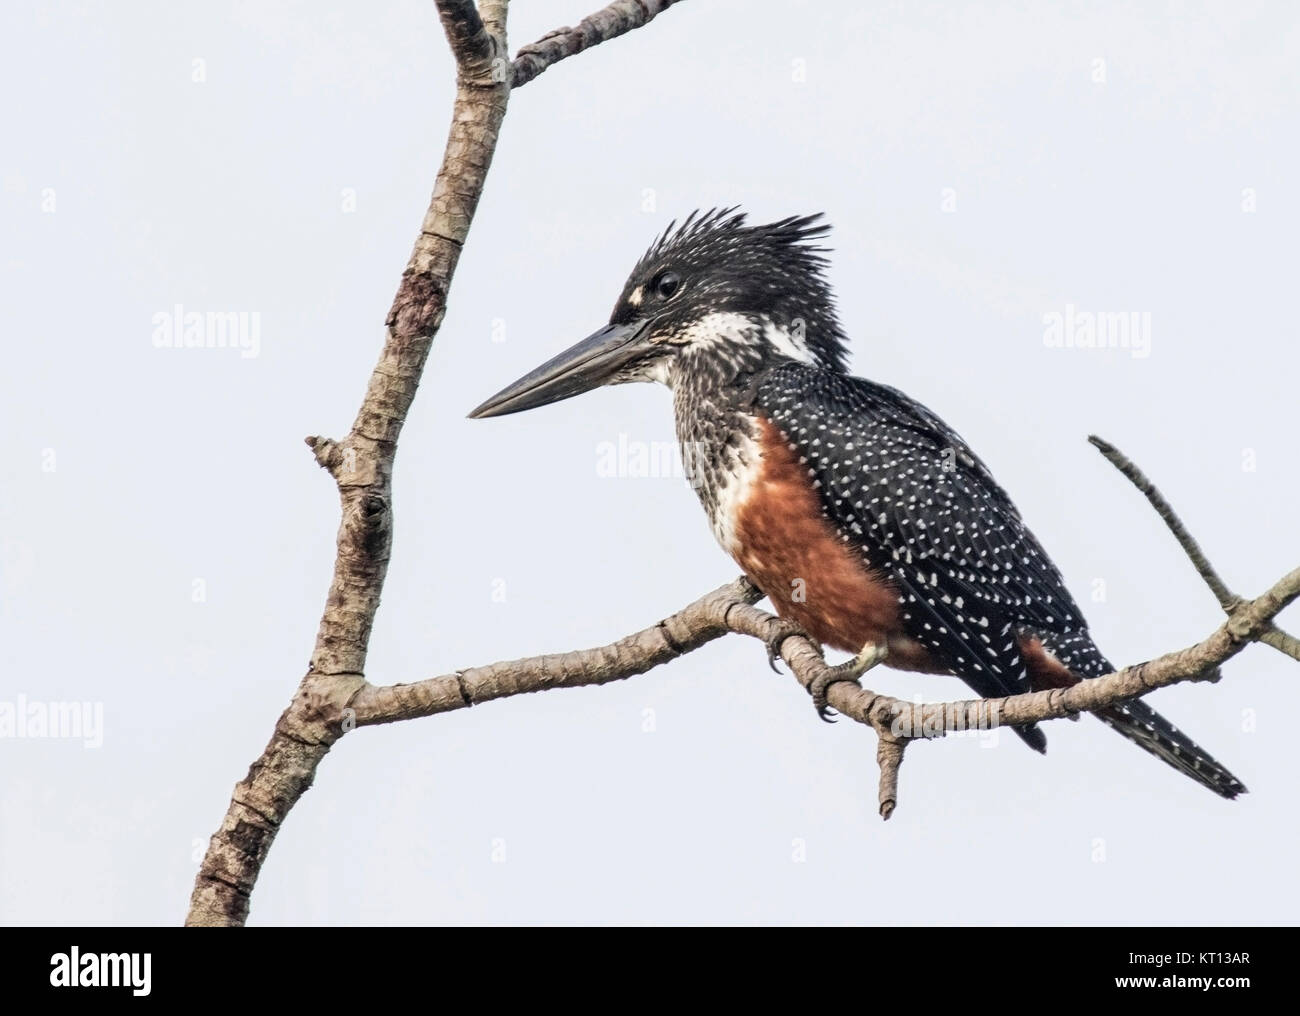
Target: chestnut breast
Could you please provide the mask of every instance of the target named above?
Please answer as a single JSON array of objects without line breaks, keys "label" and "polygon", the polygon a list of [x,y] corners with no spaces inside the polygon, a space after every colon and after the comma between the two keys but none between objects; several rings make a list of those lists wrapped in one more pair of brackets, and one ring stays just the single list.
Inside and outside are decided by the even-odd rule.
[{"label": "chestnut breast", "polygon": [[769,599],[780,616],[792,620],[825,645],[855,653],[867,643],[886,644],[891,652],[887,664],[901,669],[932,670],[921,647],[903,635],[899,619],[898,590],[870,567],[860,548],[840,537],[822,512],[820,498],[808,470],[777,427],[766,418],[758,418],[758,443],[761,455],[742,496],[733,507],[731,552],[740,566]]}]

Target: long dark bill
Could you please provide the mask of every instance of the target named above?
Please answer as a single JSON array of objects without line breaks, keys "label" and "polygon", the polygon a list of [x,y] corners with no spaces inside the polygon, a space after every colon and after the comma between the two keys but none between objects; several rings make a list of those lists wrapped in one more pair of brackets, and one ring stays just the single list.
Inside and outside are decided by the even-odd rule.
[{"label": "long dark bill", "polygon": [[629,324],[611,324],[553,358],[488,399],[470,413],[469,418],[478,419],[511,414],[553,403],[597,388],[609,381],[623,368],[643,356],[646,346],[644,338],[649,321],[641,321]]}]

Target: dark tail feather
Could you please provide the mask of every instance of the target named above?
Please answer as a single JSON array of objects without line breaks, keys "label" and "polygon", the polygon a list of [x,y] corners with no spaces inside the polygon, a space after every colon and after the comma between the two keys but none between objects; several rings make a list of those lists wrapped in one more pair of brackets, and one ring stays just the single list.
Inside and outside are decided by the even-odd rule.
[{"label": "dark tail feather", "polygon": [[1230,772],[1168,721],[1140,700],[1130,700],[1097,712],[1097,716],[1119,733],[1189,777],[1224,798],[1232,799],[1248,791],[1246,787]]},{"label": "dark tail feather", "polygon": [[1045,734],[1037,724],[1028,724],[1030,725],[1015,726],[1011,728],[1028,746],[1040,753],[1045,754],[1047,749],[1047,740]]}]

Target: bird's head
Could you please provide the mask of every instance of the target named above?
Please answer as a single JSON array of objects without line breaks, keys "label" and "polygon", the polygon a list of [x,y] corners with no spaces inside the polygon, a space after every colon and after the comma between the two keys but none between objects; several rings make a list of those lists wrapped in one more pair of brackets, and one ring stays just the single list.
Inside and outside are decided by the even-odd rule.
[{"label": "bird's head", "polygon": [[702,377],[724,383],[787,357],[843,372],[846,348],[825,276],[824,248],[810,243],[830,230],[819,215],[788,218],[765,225],[747,226],[744,214],[724,209],[689,216],[679,227],[670,226],[640,259],[627,281],[606,327],[560,354],[484,402],[470,414],[473,419],[504,415],[555,402],[604,385],[655,380],[673,386],[684,376]]}]

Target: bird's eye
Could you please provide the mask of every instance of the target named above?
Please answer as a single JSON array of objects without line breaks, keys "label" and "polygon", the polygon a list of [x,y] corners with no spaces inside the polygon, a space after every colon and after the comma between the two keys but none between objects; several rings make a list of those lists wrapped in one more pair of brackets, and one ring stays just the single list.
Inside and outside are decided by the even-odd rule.
[{"label": "bird's eye", "polygon": [[653,284],[654,290],[660,298],[665,300],[669,299],[679,291],[681,284],[681,279],[679,275],[673,272],[664,272],[656,278]]}]

